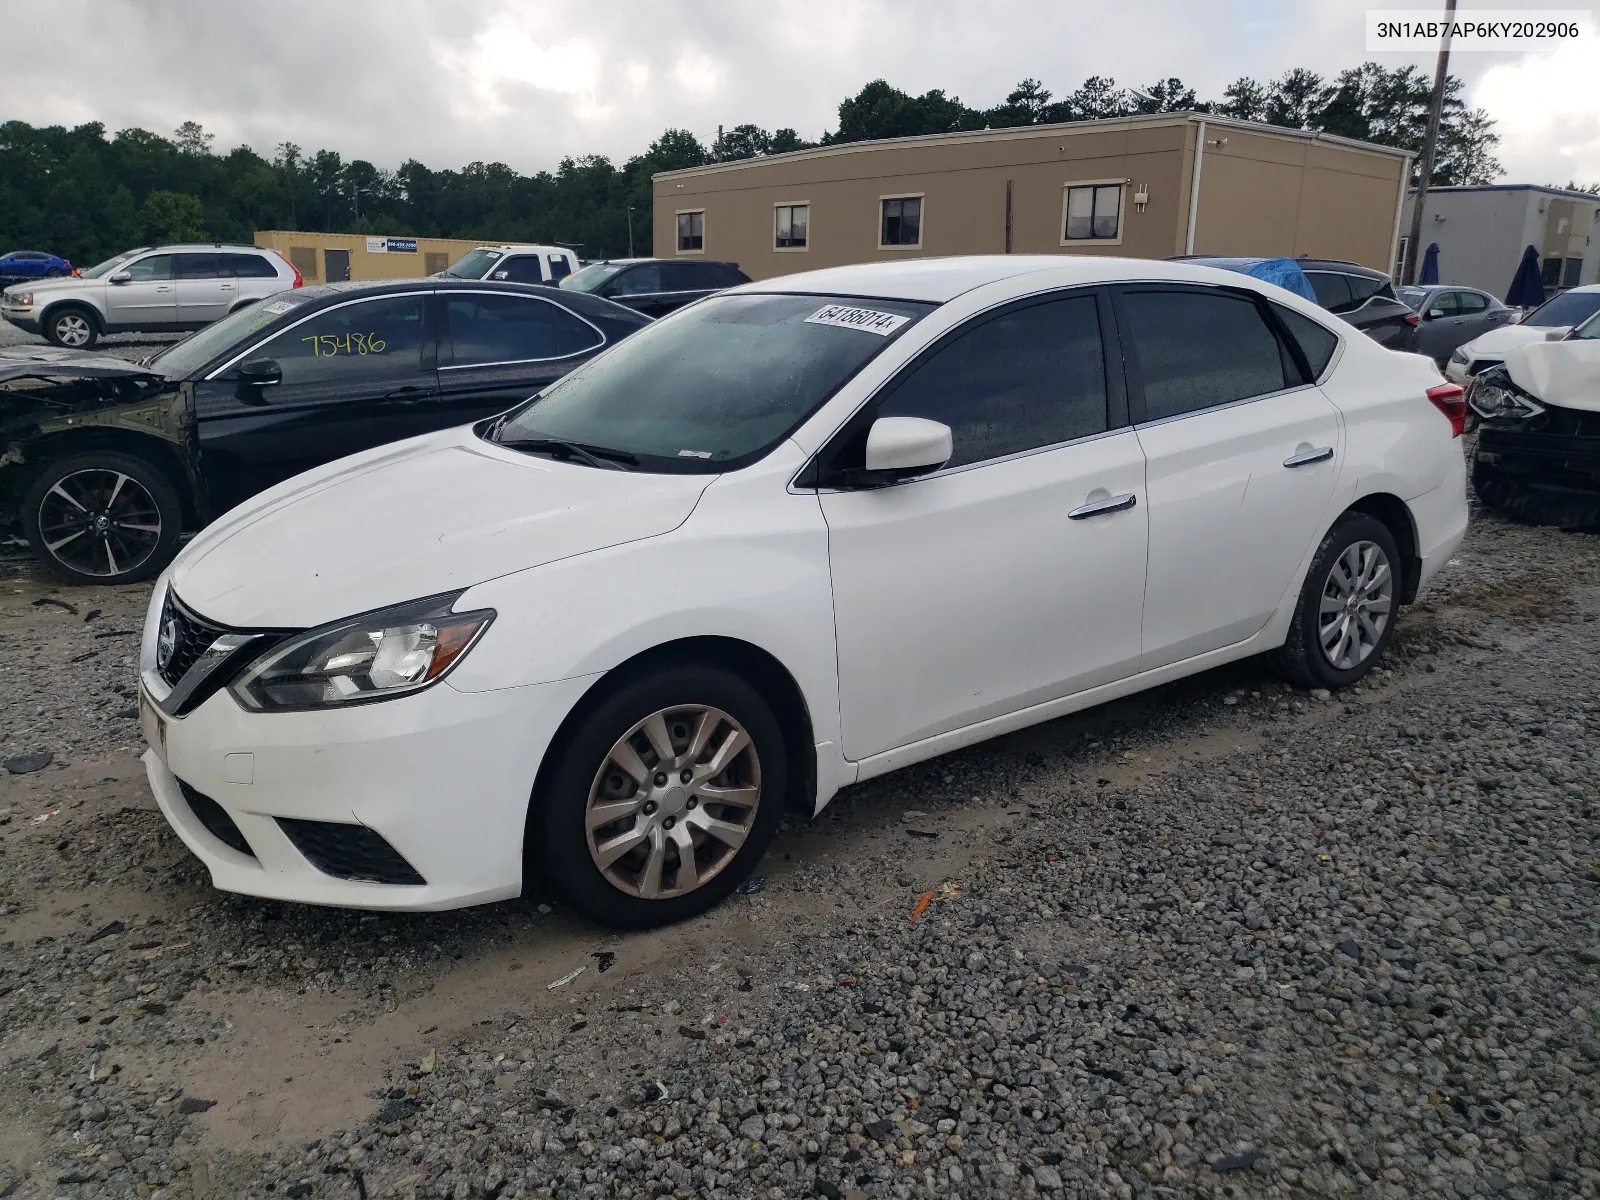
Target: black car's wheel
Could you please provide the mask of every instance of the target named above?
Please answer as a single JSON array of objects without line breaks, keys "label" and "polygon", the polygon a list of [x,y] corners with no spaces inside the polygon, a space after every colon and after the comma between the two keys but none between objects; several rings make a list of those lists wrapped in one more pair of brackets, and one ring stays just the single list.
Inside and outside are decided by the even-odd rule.
[{"label": "black car's wheel", "polygon": [[1290,681],[1306,687],[1341,688],[1359,681],[1380,661],[1391,637],[1400,602],[1401,560],[1392,534],[1382,522],[1365,513],[1347,513],[1337,521],[1319,546],[1306,577],[1284,646],[1269,657],[1275,669]]},{"label": "black car's wheel", "polygon": [[66,305],[53,310],[44,321],[43,330],[47,339],[56,345],[70,349],[90,349],[99,338],[98,322],[88,309],[75,305]]},{"label": "black car's wheel", "polygon": [[53,267],[46,270],[44,274],[44,278],[58,278],[63,277],[65,273],[62,269]]},{"label": "black car's wheel", "polygon": [[739,676],[713,666],[683,665],[624,683],[591,707],[574,730],[550,750],[552,766],[534,798],[527,829],[528,866],[548,889],[587,918],[613,928],[644,929],[672,923],[706,911],[739,886],[767,850],[780,818],[787,778],[785,745],[777,719],[763,697]]},{"label": "black car's wheel", "polygon": [[177,490],[162,471],[145,460],[117,451],[88,451],[51,463],[35,477],[23,496],[22,514],[25,533],[38,559],[60,578],[75,584],[122,584],[152,578],[173,559],[181,532],[183,509]]}]

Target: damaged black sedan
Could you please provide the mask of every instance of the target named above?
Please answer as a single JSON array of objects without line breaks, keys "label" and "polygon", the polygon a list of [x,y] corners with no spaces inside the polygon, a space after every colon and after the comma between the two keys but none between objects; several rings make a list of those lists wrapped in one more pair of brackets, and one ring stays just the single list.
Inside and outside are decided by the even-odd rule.
[{"label": "damaged black sedan", "polygon": [[376,281],[298,289],[240,310],[139,364],[101,353],[32,346],[0,352],[0,519],[14,515],[38,559],[60,578],[75,584],[124,583],[153,577],[173,558],[180,537],[251,496],[312,467],[378,445],[485,418],[507,410],[650,320],[602,298],[512,283],[428,279]]},{"label": "damaged black sedan", "polygon": [[1468,388],[1467,402],[1479,428],[1472,475],[1475,489],[1484,505],[1520,520],[1574,530],[1600,529],[1600,314],[1596,314],[1561,341],[1536,343],[1513,350],[1502,364],[1479,373]]}]

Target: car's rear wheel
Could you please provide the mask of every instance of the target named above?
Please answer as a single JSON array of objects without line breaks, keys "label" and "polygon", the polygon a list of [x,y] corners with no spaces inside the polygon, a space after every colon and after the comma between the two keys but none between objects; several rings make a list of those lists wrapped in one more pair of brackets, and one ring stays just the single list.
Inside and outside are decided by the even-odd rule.
[{"label": "car's rear wheel", "polygon": [[684,664],[624,683],[589,708],[576,727],[550,750],[551,768],[535,796],[528,823],[529,867],[549,890],[589,919],[614,928],[641,929],[664,925],[702,913],[723,899],[747,877],[774,837],[788,780],[784,741],[776,716],[757,690],[736,675],[716,667]]},{"label": "car's rear wheel", "polygon": [[52,311],[44,321],[44,334],[55,345],[70,349],[89,349],[97,342],[99,334],[97,323],[89,311],[79,306],[66,306]]},{"label": "car's rear wheel", "polygon": [[40,471],[23,495],[22,512],[25,533],[38,559],[56,575],[73,584],[122,584],[151,578],[166,566],[176,552],[184,511],[177,491],[163,471],[144,460],[118,451],[91,451],[63,458]]},{"label": "car's rear wheel", "polygon": [[44,278],[58,278],[63,277],[65,273],[62,269],[53,267],[46,270],[44,274]]},{"label": "car's rear wheel", "polygon": [[1365,513],[1347,513],[1337,521],[1319,546],[1306,577],[1284,647],[1270,656],[1273,666],[1288,679],[1305,687],[1340,688],[1356,683],[1378,664],[1391,638],[1400,603],[1401,560],[1393,535],[1381,521]]}]

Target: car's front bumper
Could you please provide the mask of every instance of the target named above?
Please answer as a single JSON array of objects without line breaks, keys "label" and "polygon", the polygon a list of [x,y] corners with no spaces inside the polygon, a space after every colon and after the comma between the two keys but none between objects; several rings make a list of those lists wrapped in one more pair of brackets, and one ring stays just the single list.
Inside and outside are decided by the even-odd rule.
[{"label": "car's front bumper", "polygon": [[1480,420],[1474,467],[1478,490],[1485,500],[1525,520],[1571,528],[1589,528],[1600,525],[1600,414],[1545,405],[1542,415],[1514,424]]},{"label": "car's front bumper", "polygon": [[[538,765],[558,725],[592,680],[579,679],[526,687],[472,693],[457,691],[445,681],[417,694],[341,710],[265,714],[245,711],[224,689],[181,718],[158,713],[147,698],[141,705],[150,750],[144,755],[149,779],[162,813],[222,890],[290,901],[385,910],[437,910],[514,897],[523,889],[523,829]],[[282,819],[363,826],[379,835],[425,882],[399,885],[339,877],[315,866],[291,837]],[[178,782],[218,805],[249,847],[246,854],[219,839]]]},{"label": "car's front bumper", "polygon": [[25,331],[36,334],[40,332],[40,325],[38,320],[37,311],[34,307],[6,306],[0,306],[0,318]]}]

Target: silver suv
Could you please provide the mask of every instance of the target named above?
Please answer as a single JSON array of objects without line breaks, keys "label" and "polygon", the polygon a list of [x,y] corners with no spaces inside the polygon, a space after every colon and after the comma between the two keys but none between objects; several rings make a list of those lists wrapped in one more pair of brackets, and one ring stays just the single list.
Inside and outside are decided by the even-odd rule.
[{"label": "silver suv", "polygon": [[279,291],[301,286],[301,273],[274,251],[248,246],[214,244],[143,247],[120,254],[75,276],[12,286],[0,294],[0,317],[29,332],[40,333],[56,345],[76,349],[91,348],[102,334],[129,332],[174,332],[198,329],[238,309]]}]

